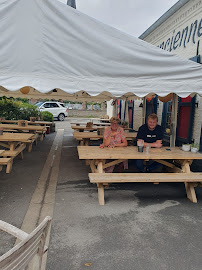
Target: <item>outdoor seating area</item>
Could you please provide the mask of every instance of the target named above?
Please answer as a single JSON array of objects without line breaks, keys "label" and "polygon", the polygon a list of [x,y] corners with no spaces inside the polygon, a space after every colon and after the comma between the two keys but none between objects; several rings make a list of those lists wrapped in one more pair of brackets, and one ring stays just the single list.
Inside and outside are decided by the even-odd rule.
[{"label": "outdoor seating area", "polygon": [[[200,153],[185,152],[178,148],[150,149],[150,153],[138,152],[137,146],[131,146],[119,148],[103,148],[91,145],[79,146],[73,135],[70,123],[71,119],[58,124],[57,134],[51,133],[43,143],[39,143],[32,151],[33,156],[26,154],[27,163],[24,169],[21,161],[15,168],[15,173],[11,172],[8,176],[1,171],[1,178],[2,192],[5,192],[8,184],[13,186],[15,182],[24,189],[20,193],[24,201],[29,201],[22,206],[23,212],[17,223],[14,218],[15,214],[11,212],[12,221],[6,218],[6,209],[19,208],[19,204],[15,205],[17,201],[15,192],[10,190],[10,195],[14,196],[15,203],[10,202],[7,194],[1,207],[7,206],[1,219],[20,228],[26,212],[27,212],[21,230],[31,232],[38,226],[34,224],[29,228],[32,219],[37,220],[38,212],[42,215],[38,224],[49,214],[52,218],[52,228],[50,236],[50,243],[44,245],[49,246],[48,250],[47,269],[56,269],[56,255],[60,250],[57,267],[61,269],[69,264],[72,269],[83,268],[74,264],[76,253],[80,256],[87,247],[82,265],[90,262],[94,264],[99,260],[96,256],[102,248],[106,258],[109,249],[103,249],[108,244],[107,237],[103,237],[103,234],[108,234],[118,233],[118,227],[122,225],[124,230],[130,230],[133,236],[131,240],[122,238],[124,244],[128,249],[133,243],[139,227],[144,231],[140,236],[145,239],[144,233],[151,233],[144,223],[139,225],[146,218],[145,222],[153,223],[148,213],[154,214],[159,230],[166,227],[164,221],[158,220],[159,216],[170,214],[179,216],[172,223],[177,224],[180,215],[185,212],[194,214],[201,205],[201,190],[200,185],[202,178],[202,172],[191,172],[191,163],[197,160],[202,160]],[[122,162],[127,159],[137,159],[152,159],[164,163],[167,171],[159,173],[142,173],[127,171],[110,173],[103,173],[107,167]],[[12,242],[6,237],[1,240],[10,244],[7,250],[18,249],[23,250],[24,245],[20,241],[20,246],[13,247]],[[89,237],[89,241],[78,240],[77,233]],[[48,147],[45,155],[41,154],[40,148]],[[119,238],[115,237],[112,245],[115,249]],[[47,247],[44,252],[36,255],[46,257],[47,253]],[[65,135],[61,134],[61,140],[58,136],[63,127]],[[189,225],[185,221],[181,221],[185,229]],[[74,250],[75,241],[79,243],[79,248]],[[56,242],[60,242],[65,249],[61,249]],[[67,254],[68,248],[72,248],[72,254]],[[133,219],[138,220],[138,224],[129,221]],[[85,132],[81,134],[92,134],[97,132]],[[37,178],[40,183],[32,184]],[[188,203],[185,196],[194,203]],[[98,235],[102,240],[96,241]],[[53,213],[50,207],[56,208]],[[36,174],[37,167],[41,170]],[[15,262],[19,257],[12,258]],[[26,171],[21,176],[22,169]],[[167,208],[161,211],[165,204]],[[12,134],[17,137],[18,132]],[[138,215],[145,215],[141,219]],[[91,241],[97,243],[92,246]],[[128,222],[123,225],[124,219]],[[51,171],[46,171],[48,166]],[[33,170],[33,178],[30,174]],[[17,148],[16,142],[13,147]],[[27,175],[30,175],[28,182]],[[6,151],[11,151],[8,147]],[[31,188],[31,193],[27,190]],[[135,240],[135,245],[139,242]],[[104,231],[100,228],[105,227]],[[3,150],[0,155],[3,156]],[[18,175],[17,179],[14,174]]]},{"label": "outdoor seating area", "polygon": [[20,120],[4,120],[0,119],[0,128],[3,132],[0,136],[0,145],[1,149],[0,156],[1,156],[0,161],[0,170],[2,170],[3,166],[6,166],[6,173],[11,173],[14,158],[20,155],[20,158],[23,159],[23,152],[27,146],[28,152],[31,152],[34,143],[37,144],[38,137],[40,136],[40,141],[43,141],[44,136],[45,137],[48,125],[52,124],[51,122],[47,122],[43,121],[36,122]]},{"label": "outdoor seating area", "polygon": [[[180,147],[165,147],[158,149],[150,149],[149,153],[144,151],[143,153],[138,152],[138,147],[134,146],[137,135],[137,132],[130,132],[125,129],[125,136],[127,141],[131,141],[133,146],[124,147],[112,149],[110,148],[100,148],[99,145],[103,140],[104,127],[102,130],[102,134],[98,133],[97,127],[88,127],[83,126],[81,130],[73,132],[73,137],[79,142],[80,146],[77,147],[79,159],[83,159],[86,161],[86,165],[89,165],[91,170],[89,177],[90,182],[97,184],[98,190],[98,200],[100,205],[105,205],[104,194],[104,189],[111,183],[131,183],[144,182],[148,183],[150,182],[157,184],[167,182],[184,182],[187,198],[192,202],[196,204],[197,200],[195,191],[195,187],[202,184],[202,173],[191,173],[190,166],[194,160],[202,160],[202,154],[200,153],[184,152]],[[109,174],[104,172],[106,168],[119,164],[128,160],[140,160],[147,161],[151,160],[163,165],[164,167],[164,171],[159,173],[136,173],[138,172],[130,173],[126,172]],[[95,140],[101,140],[96,146],[92,146]],[[70,126],[74,130],[78,129],[82,126]]]},{"label": "outdoor seating area", "polygon": [[129,1],[35,0],[5,0],[0,5],[1,16],[0,28],[0,124],[0,270],[175,270],[202,270],[202,234],[200,230],[202,203],[202,9],[202,0],[162,1]]}]

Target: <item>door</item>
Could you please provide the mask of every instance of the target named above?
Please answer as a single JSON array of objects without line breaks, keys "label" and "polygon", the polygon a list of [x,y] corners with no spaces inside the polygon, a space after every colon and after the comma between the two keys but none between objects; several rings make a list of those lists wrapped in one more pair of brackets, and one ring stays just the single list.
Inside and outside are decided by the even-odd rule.
[{"label": "door", "polygon": [[192,142],[193,126],[194,121],[195,105],[196,96],[195,96],[192,98],[189,96],[185,98],[178,98],[178,121],[177,128],[176,145],[180,146],[181,145],[184,143],[190,143]]},{"label": "door", "polygon": [[61,110],[60,109],[59,105],[56,103],[50,103],[50,112],[52,113],[54,117],[58,117],[59,114]]},{"label": "door", "polygon": [[146,102],[146,114],[145,123],[147,123],[147,119],[149,115],[153,113],[157,114],[157,105],[158,97],[157,95],[150,100],[147,99]]}]

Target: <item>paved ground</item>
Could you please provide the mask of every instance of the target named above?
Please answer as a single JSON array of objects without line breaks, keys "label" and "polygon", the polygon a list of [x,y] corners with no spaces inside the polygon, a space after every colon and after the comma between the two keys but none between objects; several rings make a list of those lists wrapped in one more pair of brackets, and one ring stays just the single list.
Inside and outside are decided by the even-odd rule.
[{"label": "paved ground", "polygon": [[[47,265],[47,270],[81,270],[85,269],[100,270],[143,270],[174,270],[178,269],[189,270],[201,270],[202,260],[202,234],[201,230],[202,222],[202,189],[197,188],[198,204],[193,204],[187,200],[183,184],[162,184],[158,185],[148,184],[128,184],[112,185],[105,192],[106,205],[103,207],[98,204],[96,186],[89,183],[88,176],[89,169],[83,161],[79,161],[76,148],[77,144],[72,137],[72,132],[69,124],[74,119],[68,119],[64,122],[56,122],[56,127],[64,129],[63,144],[55,203]],[[23,161],[16,159],[10,176],[0,171],[0,219],[7,221],[20,228],[42,169],[54,138],[55,133],[47,136],[43,143],[39,143],[37,147],[33,147],[32,154],[25,152],[25,156]],[[0,253],[13,246],[14,240],[1,233],[0,238]],[[192,166],[197,170],[197,165]]]}]

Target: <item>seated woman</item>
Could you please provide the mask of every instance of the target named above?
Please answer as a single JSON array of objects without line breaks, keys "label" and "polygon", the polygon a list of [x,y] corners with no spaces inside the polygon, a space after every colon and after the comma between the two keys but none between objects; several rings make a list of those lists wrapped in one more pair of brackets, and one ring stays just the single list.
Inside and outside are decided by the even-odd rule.
[{"label": "seated woman", "polygon": [[[120,119],[117,117],[112,117],[110,120],[111,126],[106,128],[103,137],[103,145],[100,146],[103,147],[107,147],[111,148],[118,147],[125,147],[127,146],[127,142],[123,128],[119,127]],[[127,169],[128,167],[128,162],[127,160],[123,162],[122,161],[119,165],[118,163],[118,172],[120,172],[124,169]],[[105,169],[106,174],[107,173],[111,173],[114,171],[115,165],[114,165]]]}]

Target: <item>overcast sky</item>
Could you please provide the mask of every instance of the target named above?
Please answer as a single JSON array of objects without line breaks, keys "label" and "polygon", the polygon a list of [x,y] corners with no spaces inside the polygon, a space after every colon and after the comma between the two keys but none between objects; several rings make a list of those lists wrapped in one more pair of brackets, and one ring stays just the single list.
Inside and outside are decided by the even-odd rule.
[{"label": "overcast sky", "polygon": [[[158,19],[170,8],[179,1],[175,0],[127,0],[76,0],[77,10],[78,10],[105,23],[134,36],[138,37]],[[58,0],[64,3],[68,2],[65,0]]]}]

